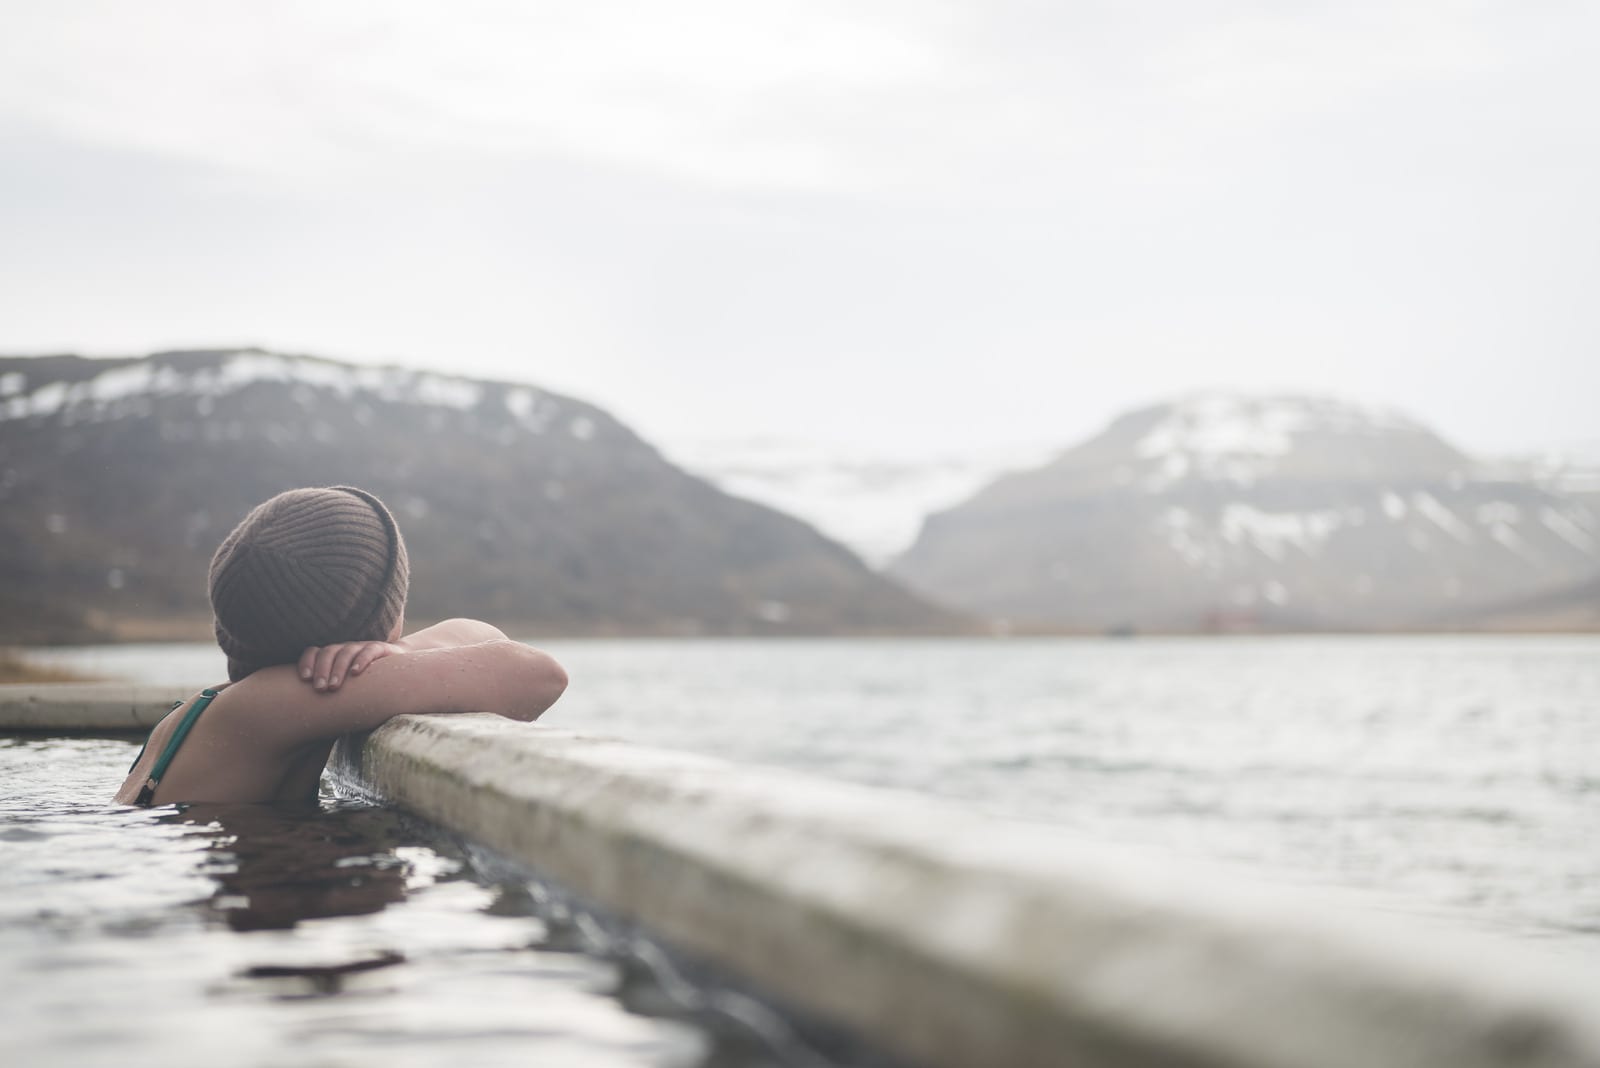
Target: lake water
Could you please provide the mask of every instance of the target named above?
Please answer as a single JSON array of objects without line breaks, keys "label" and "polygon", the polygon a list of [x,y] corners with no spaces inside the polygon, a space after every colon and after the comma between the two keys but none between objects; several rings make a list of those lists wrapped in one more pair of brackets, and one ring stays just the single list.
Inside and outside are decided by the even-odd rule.
[{"label": "lake water", "polygon": [[[1600,949],[1600,637],[1447,636],[1090,640],[540,641],[568,667],[573,684],[544,722],[854,781],[939,794],[1000,815],[1064,824],[1095,836],[1245,865],[1272,878],[1358,887],[1381,893],[1385,906],[1433,912],[1588,954]],[[210,646],[121,646],[43,652],[37,658],[107,675],[199,685],[223,678],[221,656]]]}]

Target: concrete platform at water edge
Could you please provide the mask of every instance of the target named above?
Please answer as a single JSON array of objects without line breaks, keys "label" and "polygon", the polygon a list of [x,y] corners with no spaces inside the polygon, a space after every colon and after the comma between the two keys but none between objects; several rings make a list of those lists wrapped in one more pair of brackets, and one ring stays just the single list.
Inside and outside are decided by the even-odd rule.
[{"label": "concrete platform at water edge", "polygon": [[123,683],[86,683],[0,684],[0,731],[57,732],[94,731],[147,731],[171,709],[173,703],[191,695],[187,689]]},{"label": "concrete platform at water edge", "polygon": [[[1357,897],[1254,883],[1242,876],[1119,850],[1050,827],[986,818],[935,800],[477,715],[397,718],[370,735],[341,743],[330,770],[345,784],[476,839],[686,953],[717,964],[773,1000],[857,1033],[908,1064],[953,1068],[1048,1068],[1103,1065],[1178,1068],[1338,1068],[1383,1066],[1600,1068],[1600,963],[1543,955],[1536,947],[1361,908]],[[108,684],[0,687],[0,730],[138,729],[158,719],[182,693]]]}]

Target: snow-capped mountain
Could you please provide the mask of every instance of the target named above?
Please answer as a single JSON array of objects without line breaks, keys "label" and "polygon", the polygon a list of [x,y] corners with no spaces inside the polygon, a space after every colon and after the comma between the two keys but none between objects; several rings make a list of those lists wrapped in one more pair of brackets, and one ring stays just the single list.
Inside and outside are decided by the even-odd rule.
[{"label": "snow-capped mountain", "polygon": [[890,571],[935,598],[994,616],[1080,627],[1191,628],[1217,626],[1383,627],[1446,624],[1515,600],[1580,586],[1600,574],[1600,513],[1571,483],[1572,471],[1539,477],[1477,462],[1402,414],[1314,397],[1246,397],[1210,394],[1134,411],[1044,466],[1000,477],[961,505],[930,517],[916,542]]},{"label": "snow-capped mountain", "polygon": [[205,618],[204,574],[210,551],[251,505],[296,485],[358,484],[377,492],[393,508],[411,546],[413,617],[479,614],[531,629],[568,632],[763,633],[949,629],[963,624],[867,568],[856,556],[796,519],[726,494],[663,459],[659,452],[600,408],[530,386],[248,350],[223,350],[110,360],[52,357],[0,359],[0,641],[124,634],[160,620]]}]

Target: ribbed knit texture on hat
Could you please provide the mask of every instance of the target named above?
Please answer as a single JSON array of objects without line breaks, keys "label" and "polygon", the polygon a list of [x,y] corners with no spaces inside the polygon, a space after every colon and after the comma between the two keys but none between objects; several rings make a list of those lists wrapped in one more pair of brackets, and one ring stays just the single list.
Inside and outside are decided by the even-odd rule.
[{"label": "ribbed knit texture on hat", "polygon": [[375,495],[350,487],[296,489],[278,495],[253,509],[222,543],[210,563],[209,584],[217,641],[228,659],[229,677],[236,681],[263,667],[296,662],[305,648],[347,641],[387,639],[403,613],[409,581],[409,565],[404,543],[390,513]]}]

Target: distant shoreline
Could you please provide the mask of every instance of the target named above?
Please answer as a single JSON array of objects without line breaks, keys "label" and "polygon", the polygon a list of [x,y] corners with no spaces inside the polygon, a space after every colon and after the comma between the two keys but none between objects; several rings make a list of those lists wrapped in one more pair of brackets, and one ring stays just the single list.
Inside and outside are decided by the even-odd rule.
[{"label": "distant shoreline", "polygon": [[[736,640],[767,641],[843,639],[876,640],[1019,640],[1049,638],[1134,640],[1142,638],[1418,637],[1435,636],[1547,636],[1600,634],[1600,625],[1585,623],[1567,625],[1545,622],[1513,623],[1497,626],[1440,625],[1385,628],[1322,627],[1265,627],[1241,625],[1184,628],[1074,627],[999,621],[970,628],[808,630],[767,626],[739,631],[720,631],[684,625],[646,628],[599,625],[583,627],[553,626],[546,622],[509,622],[500,625],[508,633],[524,641],[605,640]],[[57,631],[34,635],[13,631],[0,640],[0,681],[74,681],[78,679],[6,678],[6,671],[24,670],[17,662],[31,648],[64,648],[113,645],[207,643],[214,640],[209,620],[123,620],[73,636]],[[413,622],[420,627],[431,621],[422,618]]]},{"label": "distant shoreline", "polygon": [[0,684],[77,683],[91,681],[98,681],[97,677],[50,665],[44,665],[31,662],[22,651],[0,648]]}]

